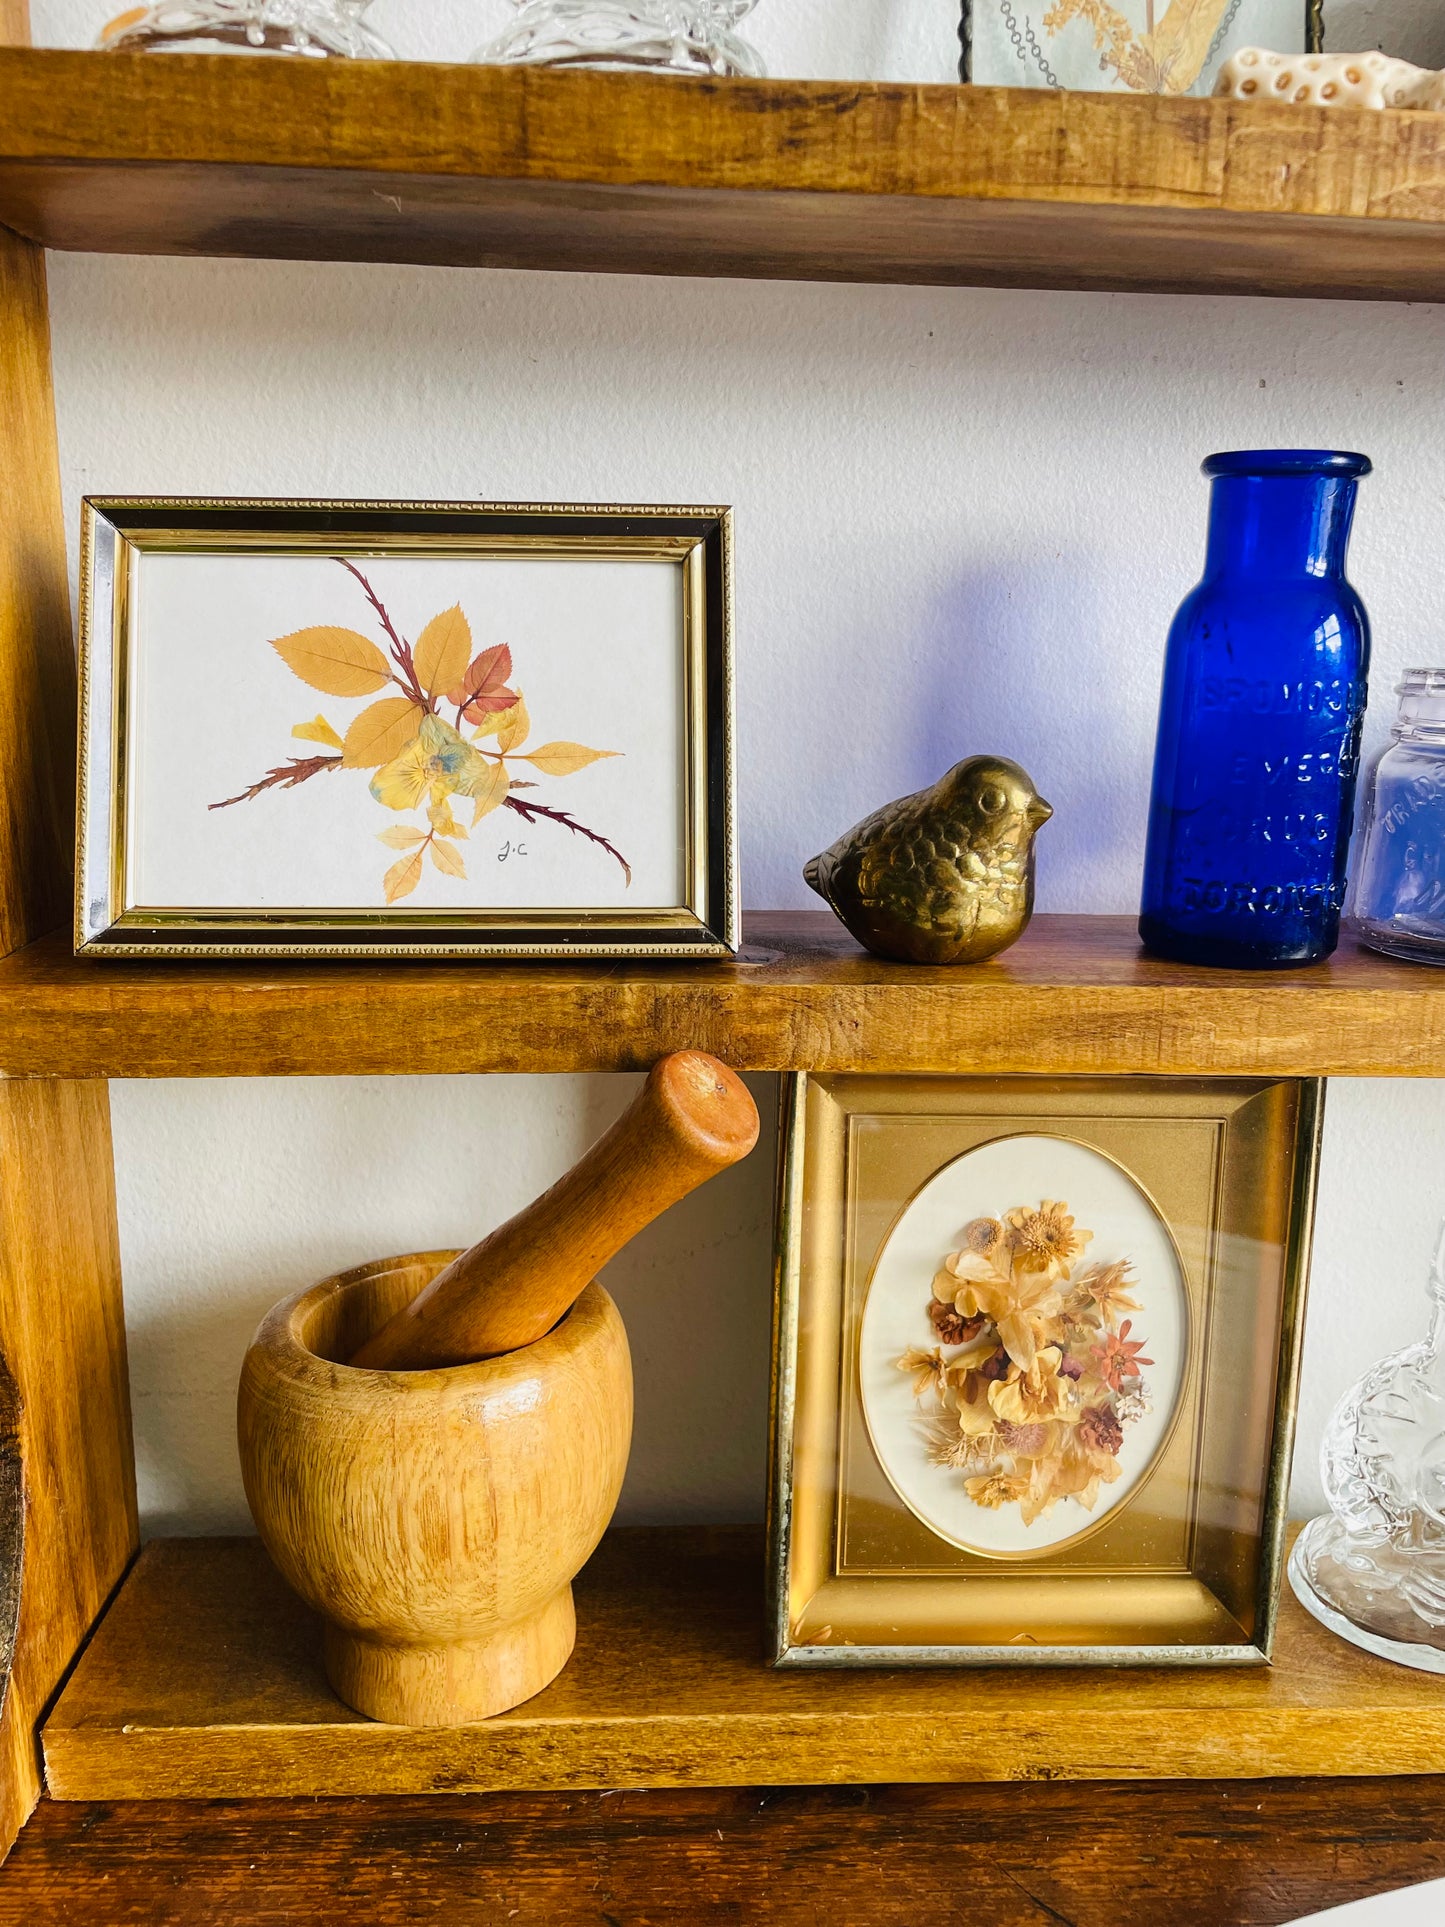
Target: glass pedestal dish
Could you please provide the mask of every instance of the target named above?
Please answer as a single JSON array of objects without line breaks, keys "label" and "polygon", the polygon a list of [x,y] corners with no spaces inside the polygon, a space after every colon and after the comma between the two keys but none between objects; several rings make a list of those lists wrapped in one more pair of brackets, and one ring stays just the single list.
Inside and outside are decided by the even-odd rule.
[{"label": "glass pedestal dish", "polygon": [[473,59],[488,64],[528,64],[630,69],[643,68],[706,76],[760,77],[766,70],[756,50],[734,29],[756,0],[516,0],[518,16],[502,35],[476,52]]},{"label": "glass pedestal dish", "polygon": [[391,48],[362,22],[372,0],[160,0],[159,4],[136,7],[113,18],[98,37],[97,46],[102,51],[149,52],[218,52],[368,59],[395,59]]},{"label": "glass pedestal dish", "polygon": [[1328,1628],[1357,1646],[1415,1669],[1445,1673],[1445,1235],[1442,1231],[1431,1272],[1432,1319],[1425,1340],[1381,1362],[1344,1397],[1331,1419],[1322,1448],[1321,1464],[1329,1512],[1313,1520],[1297,1540],[1288,1571],[1300,1603]]}]

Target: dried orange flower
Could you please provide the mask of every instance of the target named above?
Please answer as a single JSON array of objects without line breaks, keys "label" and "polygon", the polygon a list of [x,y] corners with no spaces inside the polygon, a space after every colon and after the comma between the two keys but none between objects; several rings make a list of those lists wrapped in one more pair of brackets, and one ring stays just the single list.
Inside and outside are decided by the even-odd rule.
[{"label": "dried orange flower", "polygon": [[941,1398],[946,1392],[948,1384],[945,1365],[940,1350],[936,1347],[929,1352],[912,1346],[897,1361],[897,1369],[914,1375],[913,1393],[916,1398],[921,1397],[932,1387]]},{"label": "dried orange flower", "polygon": [[1065,1203],[1043,1200],[1037,1209],[1021,1207],[1007,1214],[1007,1237],[1016,1268],[1027,1271],[1043,1271],[1051,1278],[1059,1278],[1092,1238],[1092,1232],[1077,1230]]},{"label": "dried orange flower", "polygon": [[962,1233],[964,1248],[986,1257],[1003,1241],[1005,1234],[1004,1226],[997,1219],[986,1217],[972,1220],[964,1229]]},{"label": "dried orange flower", "polygon": [[1007,1504],[1020,1502],[1028,1491],[1029,1480],[1018,1476],[995,1471],[968,1479],[964,1487],[968,1495],[975,1503],[990,1509],[997,1509]]},{"label": "dried orange flower", "polygon": [[1128,1336],[1133,1321],[1125,1320],[1117,1333],[1107,1332],[1102,1344],[1093,1348],[1093,1356],[1097,1364],[1099,1377],[1115,1392],[1122,1392],[1125,1381],[1139,1379],[1141,1367],[1155,1364],[1153,1360],[1143,1356],[1144,1342],[1130,1341]]},{"label": "dried orange flower", "polygon": [[989,1402],[998,1419],[1020,1426],[1061,1418],[1068,1422],[1077,1416],[1077,1395],[1074,1381],[1058,1372],[1063,1355],[1057,1346],[1049,1346],[1038,1352],[1027,1372],[1012,1364],[1007,1378],[992,1385],[989,1392]]},{"label": "dried orange flower", "polygon": [[1128,1295],[1128,1288],[1134,1282],[1130,1277],[1131,1266],[1128,1260],[1119,1260],[1110,1264],[1094,1266],[1074,1279],[1074,1302],[1082,1308],[1095,1307],[1111,1326],[1117,1325],[1120,1312],[1141,1310],[1139,1302]]}]

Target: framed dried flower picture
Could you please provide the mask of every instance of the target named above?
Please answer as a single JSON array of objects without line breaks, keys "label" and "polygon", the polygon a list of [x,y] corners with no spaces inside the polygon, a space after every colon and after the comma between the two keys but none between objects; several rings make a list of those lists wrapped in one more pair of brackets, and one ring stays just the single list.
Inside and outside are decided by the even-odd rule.
[{"label": "framed dried flower picture", "polygon": [[961,78],[980,85],[1195,96],[1211,95],[1223,63],[1246,46],[1263,46],[1282,53],[1318,52],[1323,46],[1323,0],[963,0]]},{"label": "framed dried flower picture", "polygon": [[87,955],[728,956],[738,943],[731,760],[730,517],[726,509],[162,500],[87,500],[82,551],[82,732],[76,949]]},{"label": "framed dried flower picture", "polygon": [[1048,1663],[1260,1663],[1269,1657],[1278,1592],[1321,1097],[1313,1081],[903,1079],[852,1075],[795,1077],[787,1086],[775,1345],[772,1534],[775,1658],[783,1665]]}]

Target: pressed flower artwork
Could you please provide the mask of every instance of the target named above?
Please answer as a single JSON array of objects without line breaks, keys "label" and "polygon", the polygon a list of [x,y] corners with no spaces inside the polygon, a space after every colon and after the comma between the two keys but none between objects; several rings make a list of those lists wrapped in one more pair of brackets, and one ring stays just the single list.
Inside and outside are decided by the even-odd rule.
[{"label": "pressed flower artwork", "polygon": [[727,956],[739,942],[731,774],[728,511],[114,502],[87,504],[82,607],[85,771],[77,947],[153,954],[180,948],[341,953]]},{"label": "pressed flower artwork", "polygon": [[482,819],[500,808],[514,812],[525,826],[554,826],[589,841],[616,861],[629,888],[632,868],[606,836],[555,805],[520,793],[539,789],[538,778],[565,778],[620,753],[563,739],[535,743],[526,699],[516,687],[512,648],[504,641],[477,650],[469,618],[459,603],[429,618],[413,644],[400,632],[368,576],[347,557],[335,559],[363,590],[381,632],[379,640],[339,623],[310,626],[273,640],[270,646],[305,687],[344,702],[371,699],[346,722],[344,736],[323,713],[292,728],[292,737],[321,746],[319,753],[290,756],[240,793],[211,805],[212,810],[232,807],[330,774],[370,772],[370,799],[404,819],[376,833],[378,842],[399,855],[379,881],[380,894],[389,905],[416,892],[428,857],[435,871],[463,883],[469,880],[461,842]]},{"label": "pressed flower artwork", "polygon": [[1198,96],[1210,94],[1222,63],[1245,46],[1261,45],[1283,52],[1306,52],[1315,46],[1312,0],[964,0],[969,78],[979,84]]},{"label": "pressed flower artwork", "polygon": [[866,1073],[797,1073],[785,1082],[773,1379],[771,1654],[781,1667],[1256,1664],[1269,1659],[1277,1614],[1321,1085],[1293,1080]]},{"label": "pressed flower artwork", "polygon": [[887,1477],[910,1508],[953,1544],[1006,1557],[1051,1549],[1079,1535],[1127,1498],[1151,1465],[1177,1404],[1186,1352],[1187,1314],[1177,1252],[1147,1198],[1123,1169],[1087,1146],[1061,1139],[1021,1136],[982,1145],[935,1176],[905,1212],[880,1258],[862,1320],[861,1386],[870,1434]]}]

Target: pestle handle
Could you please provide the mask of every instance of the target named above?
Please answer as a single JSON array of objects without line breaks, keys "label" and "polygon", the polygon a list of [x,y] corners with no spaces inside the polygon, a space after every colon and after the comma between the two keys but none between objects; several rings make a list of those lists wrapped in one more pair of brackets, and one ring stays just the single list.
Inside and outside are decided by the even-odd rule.
[{"label": "pestle handle", "polygon": [[706,1053],[688,1050],[661,1059],[626,1112],[551,1189],[443,1270],[426,1289],[367,1342],[350,1363],[367,1369],[416,1370],[467,1363],[520,1348],[546,1335],[606,1263],[644,1227],[699,1185],[747,1155],[756,1143],[760,1119],[750,1094],[735,1073]]}]

